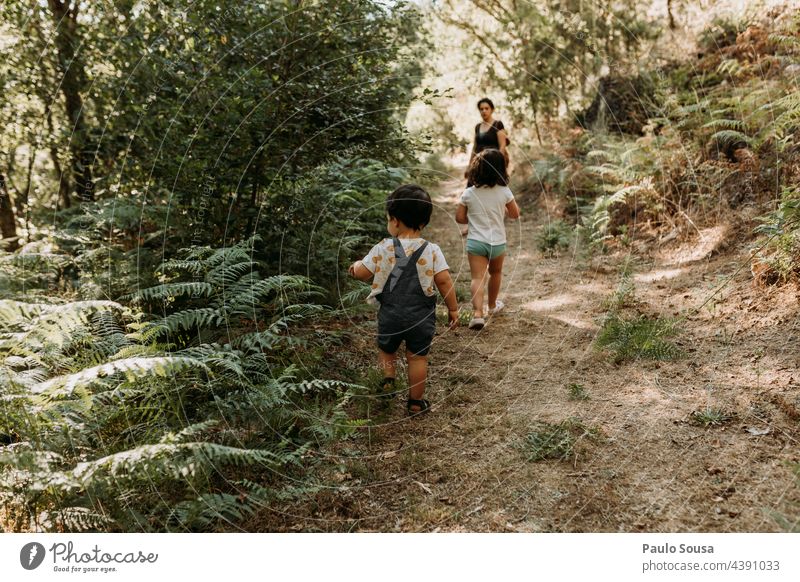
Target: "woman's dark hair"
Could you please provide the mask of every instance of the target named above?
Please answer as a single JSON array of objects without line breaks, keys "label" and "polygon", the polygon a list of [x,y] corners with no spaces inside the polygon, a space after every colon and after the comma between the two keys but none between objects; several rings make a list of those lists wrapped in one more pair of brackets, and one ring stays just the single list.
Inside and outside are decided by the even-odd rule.
[{"label": "woman's dark hair", "polygon": [[485,97],[485,98],[480,99],[477,104],[477,107],[479,110],[482,103],[487,103],[490,107],[493,112],[495,108],[493,103],[490,99]]},{"label": "woman's dark hair", "polygon": [[497,149],[485,149],[477,154],[472,160],[469,168],[468,175],[471,184],[477,187],[479,186],[492,187],[498,185],[506,186],[508,183],[508,178],[505,159],[504,155]]},{"label": "woman's dark hair", "polygon": [[407,227],[416,230],[420,230],[429,223],[432,213],[432,202],[430,196],[421,186],[413,184],[407,184],[399,187],[388,196],[386,203],[386,211],[389,216],[399,220]]}]

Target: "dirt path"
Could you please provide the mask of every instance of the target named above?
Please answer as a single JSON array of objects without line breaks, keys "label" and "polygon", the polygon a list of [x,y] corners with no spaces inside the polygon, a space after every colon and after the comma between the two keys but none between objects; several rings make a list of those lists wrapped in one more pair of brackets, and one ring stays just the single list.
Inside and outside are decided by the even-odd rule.
[{"label": "dirt path", "polygon": [[[733,278],[712,300],[686,320],[676,341],[688,355],[674,362],[642,361],[615,365],[610,356],[593,348],[603,301],[617,286],[620,255],[585,264],[569,253],[546,259],[536,248],[535,233],[547,220],[546,212],[528,210],[519,223],[509,225],[509,250],[502,293],[508,307],[478,334],[463,327],[452,333],[441,327],[432,351],[428,396],[435,410],[422,419],[406,419],[401,399],[370,429],[330,451],[339,467],[328,475],[333,485],[307,500],[276,508],[269,520],[271,530],[341,531],[780,531],[772,511],[798,519],[800,490],[786,461],[800,462],[800,335],[796,289],[754,290],[747,268],[733,274],[748,257],[733,241],[732,229],[708,229],[681,246],[657,247],[637,259],[636,296],[644,312],[676,317],[700,306],[728,278]],[[571,417],[599,430],[602,438],[578,442],[577,455],[568,460],[527,461],[524,440],[537,421],[556,423]],[[434,219],[425,235],[442,246],[468,307],[469,271],[459,230],[451,217],[462,184],[453,182],[441,186]],[[734,414],[733,420],[704,429],[689,422],[690,413],[711,406]],[[581,383],[590,399],[569,400],[568,384]]]}]

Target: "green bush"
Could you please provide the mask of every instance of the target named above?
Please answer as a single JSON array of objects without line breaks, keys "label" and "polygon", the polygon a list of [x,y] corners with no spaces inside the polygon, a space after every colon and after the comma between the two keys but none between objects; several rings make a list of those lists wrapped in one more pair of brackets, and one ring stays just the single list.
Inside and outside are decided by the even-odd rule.
[{"label": "green bush", "polygon": [[566,460],[576,455],[576,445],[584,439],[598,440],[602,432],[596,427],[586,426],[580,419],[570,418],[555,424],[540,421],[534,423],[534,427],[526,437],[522,447],[528,461],[537,461],[550,459],[561,460]]},{"label": "green bush", "polygon": [[624,361],[642,359],[668,360],[679,357],[682,353],[680,348],[665,338],[675,335],[677,331],[675,321],[658,318],[653,319],[643,315],[627,318],[611,312],[605,319],[595,342],[596,348],[613,350],[615,362],[619,363]]},{"label": "green bush", "polygon": [[[108,300],[54,304],[0,301],[0,431],[17,442],[0,450],[0,497],[11,529],[43,531],[180,531],[214,528],[248,516],[273,499],[300,492],[312,483],[301,475],[307,450],[351,430],[342,408],[358,386],[324,379],[322,356],[325,338],[305,324],[325,317],[327,309],[313,302],[322,292],[300,276],[262,276],[260,264],[252,259],[257,237],[229,248],[191,248],[160,266],[161,285],[132,292],[129,307]],[[281,475],[295,475],[292,488]]]},{"label": "green bush", "polygon": [[562,220],[556,220],[547,224],[538,232],[536,237],[537,247],[542,253],[550,255],[556,255],[559,251],[569,247],[573,234],[573,228]]},{"label": "green bush", "polygon": [[762,283],[783,283],[800,277],[800,189],[794,186],[784,188],[776,210],[761,218],[761,224],[755,231],[765,236],[761,243],[762,250],[754,256],[754,271]]}]

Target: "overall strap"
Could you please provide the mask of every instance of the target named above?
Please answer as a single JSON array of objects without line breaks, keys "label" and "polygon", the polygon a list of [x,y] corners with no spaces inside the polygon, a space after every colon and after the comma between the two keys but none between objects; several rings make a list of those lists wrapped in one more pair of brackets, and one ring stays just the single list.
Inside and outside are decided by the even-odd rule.
[{"label": "overall strap", "polygon": [[396,258],[402,259],[406,259],[406,256],[401,243],[397,237],[393,237],[393,245]]},{"label": "overall strap", "polygon": [[414,265],[418,261],[428,244],[428,241],[425,241],[411,256],[409,259]]},{"label": "overall strap", "polygon": [[398,281],[404,276],[411,276],[407,273],[416,273],[415,266],[428,244],[427,240],[410,256],[406,256],[401,243],[396,237],[393,237],[396,258],[395,265],[387,281],[390,292],[393,291]]}]

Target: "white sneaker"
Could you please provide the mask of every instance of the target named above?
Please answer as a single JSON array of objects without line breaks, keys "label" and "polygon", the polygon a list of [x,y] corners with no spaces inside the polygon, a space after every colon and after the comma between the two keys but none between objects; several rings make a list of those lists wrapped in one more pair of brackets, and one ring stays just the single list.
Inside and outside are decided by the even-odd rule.
[{"label": "white sneaker", "polygon": [[489,315],[494,315],[500,312],[504,307],[504,303],[500,300],[498,299],[496,302],[496,307],[492,309],[493,308],[489,308]]},{"label": "white sneaker", "polygon": [[485,323],[485,319],[481,317],[482,318],[472,318],[469,324],[469,329],[477,330],[481,330],[484,327]]}]

